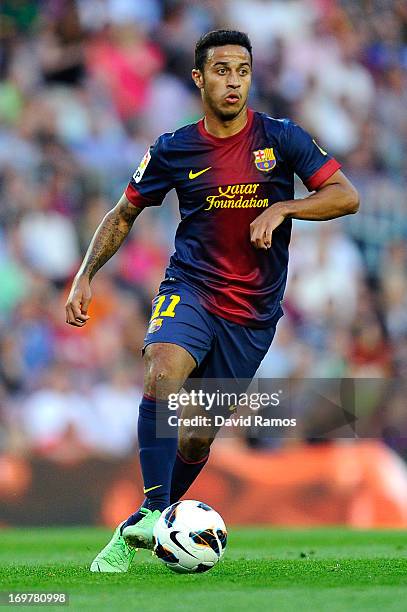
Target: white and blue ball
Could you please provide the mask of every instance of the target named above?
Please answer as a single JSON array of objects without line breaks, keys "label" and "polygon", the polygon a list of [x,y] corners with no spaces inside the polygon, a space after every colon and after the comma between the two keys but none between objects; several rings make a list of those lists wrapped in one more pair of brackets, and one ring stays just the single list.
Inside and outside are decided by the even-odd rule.
[{"label": "white and blue ball", "polygon": [[155,546],[154,551],[157,557],[171,570],[178,573],[193,573],[206,572],[216,565],[223,556],[227,540],[227,532],[225,524],[221,516],[209,506],[203,502],[192,500],[186,500],[173,504],[164,510],[154,529]]}]

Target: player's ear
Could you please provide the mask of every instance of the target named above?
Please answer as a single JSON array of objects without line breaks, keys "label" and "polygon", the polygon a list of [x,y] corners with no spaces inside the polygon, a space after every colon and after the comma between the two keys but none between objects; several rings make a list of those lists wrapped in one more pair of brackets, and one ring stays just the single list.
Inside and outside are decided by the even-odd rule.
[{"label": "player's ear", "polygon": [[204,81],[202,72],[198,69],[193,68],[191,75],[194,82],[196,86],[200,89],[204,88]]}]

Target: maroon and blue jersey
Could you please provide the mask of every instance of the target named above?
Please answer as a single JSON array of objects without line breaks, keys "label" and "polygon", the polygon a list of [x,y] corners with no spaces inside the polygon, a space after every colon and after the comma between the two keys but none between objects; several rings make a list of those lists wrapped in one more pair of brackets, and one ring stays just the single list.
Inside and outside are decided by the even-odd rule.
[{"label": "maroon and blue jersey", "polygon": [[318,189],[341,165],[319,147],[308,133],[288,119],[278,120],[261,113],[249,110],[246,126],[237,134],[226,138],[215,137],[206,131],[203,120],[183,127],[174,132],[161,135],[145,155],[125,192],[129,202],[140,208],[160,205],[168,191],[175,187],[178,196],[181,219],[175,238],[175,250],[165,275],[183,282],[194,290],[204,308],[225,319],[245,326],[263,328],[270,326],[279,310],[287,279],[288,251],[292,224],[291,219],[286,219],[273,233],[272,247],[267,250],[257,250],[250,242],[250,222],[275,203],[294,199],[294,174],[297,174],[310,191]]}]

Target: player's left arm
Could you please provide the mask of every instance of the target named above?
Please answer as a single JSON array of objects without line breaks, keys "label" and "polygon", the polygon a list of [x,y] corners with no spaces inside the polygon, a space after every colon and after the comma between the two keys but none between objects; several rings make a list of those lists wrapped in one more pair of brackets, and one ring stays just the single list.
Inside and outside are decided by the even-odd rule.
[{"label": "player's left arm", "polygon": [[266,249],[271,248],[273,231],[287,218],[317,221],[329,220],[357,212],[359,208],[359,194],[353,185],[341,171],[337,170],[334,174],[320,185],[312,195],[302,199],[284,201],[275,203],[252,222],[250,226],[251,243],[257,248]]}]

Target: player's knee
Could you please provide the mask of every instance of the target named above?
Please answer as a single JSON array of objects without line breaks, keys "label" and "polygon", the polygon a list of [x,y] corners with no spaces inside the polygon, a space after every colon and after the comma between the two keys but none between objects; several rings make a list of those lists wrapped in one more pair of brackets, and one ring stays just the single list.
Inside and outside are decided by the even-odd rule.
[{"label": "player's knee", "polygon": [[144,392],[164,399],[170,393],[177,393],[193,368],[195,363],[192,357],[183,348],[167,344],[151,344],[146,347],[144,354]]},{"label": "player's knee", "polygon": [[179,450],[182,456],[188,461],[199,461],[207,456],[213,439],[211,438],[205,438],[197,437],[192,430],[191,432],[184,433],[179,440]]},{"label": "player's knee", "polygon": [[171,374],[170,369],[166,364],[161,362],[161,360],[148,360],[146,364],[145,373],[145,392],[158,397],[164,397],[165,393],[171,391]]}]

